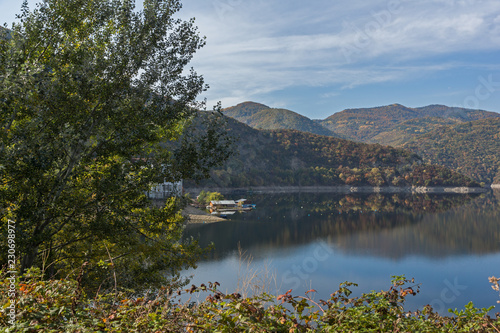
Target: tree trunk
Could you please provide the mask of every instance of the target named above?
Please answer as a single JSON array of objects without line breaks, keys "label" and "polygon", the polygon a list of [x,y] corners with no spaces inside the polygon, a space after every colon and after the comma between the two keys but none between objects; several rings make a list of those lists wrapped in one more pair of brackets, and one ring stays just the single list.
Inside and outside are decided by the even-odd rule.
[{"label": "tree trunk", "polygon": [[33,248],[27,251],[27,252],[23,257],[21,261],[21,274],[25,273],[25,271],[33,266],[38,252],[38,246],[37,246]]}]

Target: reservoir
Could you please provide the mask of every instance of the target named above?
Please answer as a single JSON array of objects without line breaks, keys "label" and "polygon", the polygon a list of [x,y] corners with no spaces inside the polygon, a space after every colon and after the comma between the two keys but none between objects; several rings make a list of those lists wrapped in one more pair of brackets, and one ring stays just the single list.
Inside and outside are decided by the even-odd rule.
[{"label": "reservoir", "polygon": [[[314,300],[328,299],[342,282],[349,281],[360,285],[351,289],[354,297],[372,290],[387,290],[391,284],[391,276],[402,275],[420,285],[420,293],[415,296],[407,296],[405,310],[417,310],[428,304],[443,315],[450,308],[462,309],[470,300],[479,308],[498,305],[499,294],[492,290],[487,277],[500,275],[500,190],[493,190],[483,194],[354,194],[344,195],[336,193],[245,194],[225,194],[227,199],[248,198],[257,208],[251,212],[233,214],[229,220],[217,223],[188,225],[183,236],[199,239],[201,246],[214,245],[214,249],[199,263],[197,268],[185,271],[183,276],[192,276],[191,283],[198,284],[219,281],[221,291],[238,292],[250,295],[263,289],[274,294],[283,293],[290,289],[295,296],[303,295],[306,290],[315,289]],[[499,306],[490,313],[500,312]]]}]

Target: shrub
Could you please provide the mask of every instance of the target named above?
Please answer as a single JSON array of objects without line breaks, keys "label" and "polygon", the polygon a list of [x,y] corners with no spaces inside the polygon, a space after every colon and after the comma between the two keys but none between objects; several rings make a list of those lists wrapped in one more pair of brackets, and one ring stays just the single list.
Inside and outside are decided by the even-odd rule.
[{"label": "shrub", "polygon": [[[342,283],[329,299],[316,301],[310,296],[315,290],[306,291],[305,296],[293,296],[290,290],[281,295],[275,296],[265,293],[246,298],[237,293],[226,294],[219,291],[217,282],[186,289],[164,287],[137,297],[131,297],[123,293],[110,292],[92,296],[82,294],[79,282],[81,275],[75,279],[42,280],[40,270],[32,270],[20,279],[18,294],[16,299],[17,323],[9,327],[5,309],[9,301],[5,292],[0,295],[0,306],[4,309],[0,314],[0,322],[4,332],[85,332],[105,331],[116,332],[360,332],[499,332],[500,318],[491,318],[486,314],[493,308],[477,309],[471,302],[462,310],[450,311],[454,316],[443,316],[437,313],[429,306],[420,311],[404,311],[404,303],[407,296],[419,294],[419,285],[403,276],[393,277],[392,284],[387,291],[365,293],[358,297],[350,297],[352,288],[358,285],[348,282]],[[198,303],[179,301],[182,294],[207,293],[206,299]],[[0,271],[0,287],[5,290],[9,284],[5,271]]]}]

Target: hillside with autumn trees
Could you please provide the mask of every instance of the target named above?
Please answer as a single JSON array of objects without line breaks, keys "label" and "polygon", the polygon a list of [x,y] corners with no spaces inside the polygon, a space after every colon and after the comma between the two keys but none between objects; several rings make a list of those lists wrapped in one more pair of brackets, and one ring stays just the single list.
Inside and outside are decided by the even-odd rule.
[{"label": "hillside with autumn trees", "polygon": [[418,155],[407,150],[373,144],[368,144],[292,130],[257,130],[228,117],[228,130],[233,137],[236,154],[227,161],[224,166],[210,171],[211,178],[198,184],[188,183],[184,186],[225,187],[282,186],[334,186],[338,185],[397,186],[479,186],[476,182],[467,177],[441,166],[424,164]]},{"label": "hillside with autumn trees", "polygon": [[[323,120],[312,120],[289,110],[271,108],[263,104],[252,102],[246,102],[224,109],[224,114],[257,129],[293,129],[305,132],[329,136],[367,143],[377,143],[383,145],[408,149],[424,157],[424,161],[450,168],[475,180],[487,184],[500,182],[498,167],[499,152],[496,135],[497,125],[500,118],[500,114],[495,112],[437,105],[412,108],[398,104],[369,108],[348,109],[338,112]],[[462,131],[470,127],[473,132],[459,137],[455,129]],[[460,140],[467,140],[466,144],[459,144]],[[468,122],[479,122],[469,127]]]},{"label": "hillside with autumn trees", "polygon": [[347,109],[336,113],[323,120],[312,120],[293,111],[277,108],[272,108],[264,104],[252,102],[244,102],[237,105],[223,109],[225,115],[257,129],[292,129],[315,134],[330,136],[366,143],[376,143],[398,147],[420,135],[431,132],[442,126],[458,124],[478,120],[500,118],[500,113],[440,105],[430,105],[422,107],[412,108],[397,104],[367,108]]},{"label": "hillside with autumn trees", "polygon": [[403,145],[403,148],[408,149],[420,155],[426,163],[434,163],[443,165],[479,181],[489,184],[494,183],[500,183],[500,118],[496,118],[469,122],[450,126],[443,126],[429,133],[416,137],[407,143]]},{"label": "hillside with autumn trees", "polygon": [[[334,132],[344,136],[349,139],[356,141],[371,143],[392,144],[399,144],[405,141],[405,136],[414,136],[434,130],[437,124],[445,124],[460,123],[484,119],[500,117],[498,113],[480,110],[475,110],[463,108],[449,107],[442,105],[432,105],[416,108],[411,108],[398,104],[391,104],[393,105],[369,108],[349,109],[338,112],[327,118],[319,123]],[[417,126],[416,131],[412,124],[416,123]],[[404,123],[408,121],[414,121],[409,123]]]},{"label": "hillside with autumn trees", "polygon": [[453,119],[445,119],[437,117],[427,117],[423,118],[416,118],[408,120],[394,126],[391,130],[385,131],[371,138],[372,141],[383,145],[389,145],[395,147],[399,147],[418,136],[431,132],[442,126],[453,125],[460,123]]}]

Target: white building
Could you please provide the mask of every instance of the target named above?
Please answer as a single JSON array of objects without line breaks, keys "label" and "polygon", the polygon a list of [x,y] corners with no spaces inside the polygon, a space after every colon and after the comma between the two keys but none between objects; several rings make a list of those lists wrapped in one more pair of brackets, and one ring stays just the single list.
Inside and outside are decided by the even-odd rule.
[{"label": "white building", "polygon": [[150,192],[148,192],[148,198],[155,199],[165,199],[174,196],[181,196],[183,193],[183,184],[182,180],[177,182],[165,182],[156,186],[152,188]]}]

